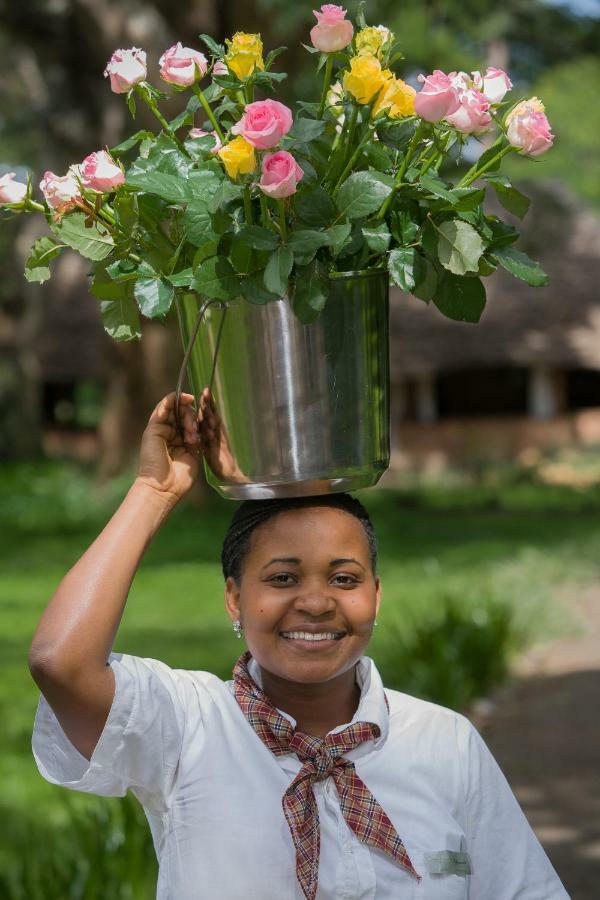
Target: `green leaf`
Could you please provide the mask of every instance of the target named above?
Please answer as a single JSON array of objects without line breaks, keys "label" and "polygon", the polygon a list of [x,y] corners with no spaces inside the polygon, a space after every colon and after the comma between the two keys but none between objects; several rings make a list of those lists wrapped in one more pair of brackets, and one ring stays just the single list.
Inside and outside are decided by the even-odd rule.
[{"label": "green leaf", "polygon": [[372,141],[367,143],[363,150],[363,154],[367,158],[369,165],[381,172],[385,172],[392,167],[392,160],[388,148],[380,141]]},{"label": "green leaf", "polygon": [[523,252],[518,250],[513,246],[509,245],[504,247],[494,247],[492,259],[496,259],[500,265],[516,277],[532,286],[537,287],[546,285],[549,281],[549,277],[543,270],[538,263],[534,261]]},{"label": "green leaf", "polygon": [[409,292],[415,287],[415,248],[399,248],[391,251],[388,260],[388,268],[392,283],[399,287],[403,290]]},{"label": "green leaf", "polygon": [[194,270],[206,259],[217,254],[219,243],[219,236],[215,234],[214,238],[210,238],[199,245],[194,256],[192,266]]},{"label": "green leaf", "polygon": [[265,60],[265,69],[269,70],[275,59],[289,48],[282,46],[269,52]]},{"label": "green leaf", "polygon": [[251,247],[242,239],[235,237],[232,241],[229,256],[231,262],[237,272],[244,275],[248,274],[252,265],[253,251]]},{"label": "green leaf", "polygon": [[43,283],[49,279],[51,275],[49,267],[49,262],[60,254],[64,248],[64,245],[56,243],[52,238],[45,236],[36,241],[33,245],[25,265],[24,275],[28,282],[34,282]]},{"label": "green leaf", "polygon": [[279,242],[279,236],[274,232],[269,229],[255,225],[251,225],[242,229],[239,233],[239,238],[245,240],[251,248],[262,250],[274,250],[277,246]]},{"label": "green leaf", "polygon": [[485,248],[481,237],[475,229],[466,222],[457,219],[453,219],[442,223],[438,227],[438,257],[443,266],[456,275],[463,275],[467,272],[477,272],[480,258]]},{"label": "green leaf", "polygon": [[287,246],[279,246],[270,257],[264,272],[264,283],[267,290],[280,296],[286,295],[288,289],[288,280],[293,264],[293,251]]},{"label": "green leaf", "polygon": [[192,267],[189,267],[185,269],[167,276],[170,283],[175,287],[188,287],[191,285],[194,275]]},{"label": "green leaf", "polygon": [[301,253],[316,252],[320,247],[327,246],[330,242],[330,238],[327,232],[307,229],[300,229],[291,233],[288,242],[288,246],[295,252]]},{"label": "green leaf", "polygon": [[310,227],[318,227],[330,225],[336,214],[336,208],[328,192],[323,188],[319,186],[305,192],[303,191],[294,198],[294,209],[299,220],[304,224]]},{"label": "green leaf", "polygon": [[452,203],[454,202],[454,198],[453,194],[446,185],[443,180],[428,172],[419,179],[419,185],[427,191],[435,196],[440,197]]},{"label": "green leaf", "polygon": [[110,149],[110,156],[117,157],[123,154],[143,140],[147,138],[155,138],[154,133],[146,130],[140,130],[122,142]]},{"label": "green leaf", "polygon": [[391,220],[391,226],[392,234],[398,244],[409,244],[414,241],[419,231],[419,225],[413,221],[411,214],[408,209],[400,209],[402,210],[393,212]]},{"label": "green leaf", "polygon": [[136,280],[134,286],[134,295],[141,313],[148,318],[155,318],[166,314],[170,308],[174,294],[174,286],[167,278],[159,276],[152,278],[141,278]]},{"label": "green leaf", "polygon": [[[135,172],[129,171],[126,176],[125,185],[130,188],[151,193],[170,202],[184,202],[189,196],[189,190],[185,179],[162,172],[158,172],[152,169],[148,171],[142,171],[141,166],[137,165]],[[141,164],[144,160],[138,160],[138,164]]]},{"label": "green leaf", "polygon": [[503,222],[495,216],[486,216],[486,223],[490,230],[491,234],[491,247],[495,253],[496,247],[506,246],[515,242],[520,236],[519,231],[513,226],[507,223]]},{"label": "green leaf", "polygon": [[108,256],[114,248],[114,240],[108,231],[101,230],[95,223],[89,228],[85,227],[86,215],[79,211],[66,214],[60,222],[52,222],[50,226],[54,234],[58,237],[60,241],[79,252],[83,256],[92,260],[101,260]]},{"label": "green leaf", "polygon": [[324,307],[328,296],[325,268],[319,261],[315,260],[310,265],[296,269],[296,274],[291,298],[293,311],[303,324],[309,324],[315,321]]},{"label": "green leaf", "polygon": [[326,230],[330,241],[330,247],[332,256],[335,257],[341,252],[349,237],[352,229],[351,223],[344,223],[331,226]]},{"label": "green leaf", "polygon": [[415,259],[415,285],[411,292],[414,296],[426,302],[430,301],[434,295],[438,284],[438,277],[436,269],[432,262],[428,258],[421,254],[417,253]]},{"label": "green leaf", "polygon": [[195,200],[188,203],[181,215],[181,222],[186,235],[187,241],[194,246],[198,247],[219,239],[214,230],[213,225],[207,202],[199,200]]},{"label": "green leaf", "polygon": [[105,331],[116,341],[125,341],[141,339],[141,329],[138,309],[126,285],[121,285],[121,291],[118,299],[102,300],[100,304],[100,310]]},{"label": "green leaf", "polygon": [[391,238],[390,232],[386,224],[382,223],[381,225],[366,225],[362,227],[362,233],[369,248],[372,252],[382,253],[386,252],[389,246]]},{"label": "green leaf", "polygon": [[280,72],[264,71],[255,70],[250,78],[252,83],[258,87],[268,90],[272,90],[274,86],[272,82],[281,82],[287,78],[287,73]]},{"label": "green leaf", "polygon": [[192,289],[211,298],[225,300],[240,295],[240,276],[236,273],[231,264],[227,259],[221,256],[213,256],[204,261],[196,270],[192,285]]},{"label": "green leaf", "polygon": [[225,47],[217,42],[209,35],[204,33],[199,35],[200,40],[203,42],[212,54],[214,56],[220,59],[225,55]]},{"label": "green leaf", "polygon": [[284,141],[282,141],[282,146],[288,147],[297,143],[307,143],[318,137],[324,132],[326,125],[324,121],[318,119],[300,118],[295,121],[293,126],[287,134]]},{"label": "green leaf", "polygon": [[416,130],[416,124],[414,120],[406,120],[405,122],[395,123],[388,125],[380,125],[377,129],[377,134],[380,140],[388,146],[396,150],[404,150],[408,145]]},{"label": "green leaf", "polygon": [[209,210],[212,214],[221,206],[226,207],[231,201],[238,200],[243,196],[243,187],[227,180],[223,180],[217,187],[212,196],[208,205]]},{"label": "green leaf", "polygon": [[480,279],[476,277],[462,277],[449,272],[445,272],[433,296],[433,300],[438,309],[447,317],[454,320],[474,323],[478,322],[485,306],[486,300],[485,288]]},{"label": "green leaf", "polygon": [[280,296],[267,290],[264,284],[264,271],[262,270],[243,278],[240,285],[241,292],[246,300],[252,303],[259,305],[279,300]]},{"label": "green leaf", "polygon": [[391,192],[391,187],[381,181],[380,176],[376,176],[372,173],[367,171],[360,171],[352,174],[344,181],[339,190],[337,198],[337,207],[340,214],[352,219],[364,217],[378,210],[386,198]]},{"label": "green leaf", "polygon": [[496,192],[500,203],[506,210],[515,215],[522,220],[526,214],[530,206],[531,201],[527,196],[509,184],[508,185],[494,179],[490,179],[489,181]]}]

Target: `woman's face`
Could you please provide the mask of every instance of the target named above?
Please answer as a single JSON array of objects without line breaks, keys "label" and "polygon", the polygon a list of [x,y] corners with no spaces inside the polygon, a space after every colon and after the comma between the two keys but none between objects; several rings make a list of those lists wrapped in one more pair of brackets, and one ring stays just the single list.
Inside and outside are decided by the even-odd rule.
[{"label": "woman's face", "polygon": [[[306,683],[326,682],[353,667],[363,653],[370,637],[380,601],[380,581],[371,571],[368,538],[359,520],[345,511],[330,507],[303,507],[279,513],[253,531],[240,585],[229,576],[225,589],[226,608],[232,621],[240,619],[248,648],[262,669],[287,680]],[[333,639],[316,639],[320,635],[336,635]]]}]

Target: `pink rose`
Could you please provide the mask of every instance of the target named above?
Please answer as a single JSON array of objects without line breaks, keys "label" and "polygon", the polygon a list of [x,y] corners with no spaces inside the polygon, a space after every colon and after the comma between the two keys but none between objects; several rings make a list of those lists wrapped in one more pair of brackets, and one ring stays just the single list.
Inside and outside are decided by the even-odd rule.
[{"label": "pink rose", "polygon": [[22,202],[27,194],[27,185],[14,180],[16,176],[16,172],[10,172],[0,177],[0,205],[3,205]]},{"label": "pink rose", "polygon": [[84,186],[100,193],[110,193],[125,182],[125,177],[123,171],[106,151],[98,151],[87,156],[83,161],[81,168],[81,179]]},{"label": "pink rose", "polygon": [[269,149],[275,147],[292,126],[293,119],[291,110],[280,102],[270,99],[249,103],[245,108],[242,118],[231,129],[234,134],[241,134],[248,143],[261,150]]},{"label": "pink rose", "polygon": [[418,80],[423,83],[423,87],[414,99],[414,106],[416,114],[425,120],[434,123],[446,118],[457,110],[460,105],[459,93],[453,84],[450,77],[440,70],[435,70],[432,74],[427,77],[422,74],[418,74]]},{"label": "pink rose", "polygon": [[216,60],[213,66],[212,73],[213,75],[222,76],[228,76],[229,72],[227,65],[221,60]]},{"label": "pink rose", "polygon": [[505,121],[507,128],[507,137],[510,144],[518,149],[526,156],[535,157],[542,154],[552,147],[554,139],[549,122],[545,114],[544,104],[536,96],[527,100],[522,101],[511,111],[507,115]]},{"label": "pink rose", "polygon": [[79,185],[75,177],[76,167],[71,167],[65,176],[60,177],[50,171],[46,171],[42,180],[39,186],[43,193],[48,206],[60,213],[63,213],[74,207],[82,198]]},{"label": "pink rose", "polygon": [[486,97],[493,104],[501,102],[505,95],[513,86],[512,82],[505,71],[501,69],[492,67],[488,67],[483,78],[483,88],[479,88]]},{"label": "pink rose", "polygon": [[136,84],[145,80],[147,76],[146,53],[142,50],[134,47],[129,49],[119,49],[114,52],[104,71],[104,77],[110,77],[111,90],[116,93],[126,93]]},{"label": "pink rose", "polygon": [[318,22],[310,31],[310,36],[313,46],[322,52],[328,53],[338,51],[349,45],[353,38],[354,31],[352,23],[345,19],[346,10],[339,6],[332,4],[326,4],[321,7],[321,11],[313,10]]},{"label": "pink rose", "polygon": [[189,133],[189,137],[193,139],[208,136],[213,137],[214,141],[213,146],[210,151],[214,156],[222,146],[222,143],[217,133],[213,131],[208,132],[198,128],[192,128]]},{"label": "pink rose", "polygon": [[168,83],[180,86],[189,86],[205,75],[208,68],[207,58],[199,51],[182,46],[181,42],[178,42],[163,53],[159,60],[161,78]]},{"label": "pink rose", "polygon": [[298,182],[303,176],[303,171],[289,152],[281,150],[264,156],[262,166],[262,173],[259,186],[266,195],[275,198],[285,198],[296,192]]},{"label": "pink rose", "polygon": [[480,91],[470,88],[459,93],[459,105],[456,111],[444,118],[459,131],[465,134],[479,134],[488,130],[493,121],[489,111],[491,103]]}]

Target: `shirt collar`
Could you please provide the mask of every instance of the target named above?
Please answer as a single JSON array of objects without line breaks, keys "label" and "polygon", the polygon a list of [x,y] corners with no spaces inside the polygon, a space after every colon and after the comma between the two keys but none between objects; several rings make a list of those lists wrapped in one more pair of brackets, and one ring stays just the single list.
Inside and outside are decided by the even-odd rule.
[{"label": "shirt collar", "polygon": [[[354,722],[365,721],[376,724],[380,730],[380,736],[374,739],[373,747],[377,747],[384,743],[389,733],[389,715],[386,703],[383,683],[374,662],[370,657],[362,656],[356,666],[356,681],[361,690],[361,696],[357,710],[351,721],[332,729],[332,733],[336,733]],[[252,656],[248,663],[248,671],[257,685],[263,690],[262,680],[259,663]],[[276,710],[283,716],[295,727],[297,721],[283,710]]]}]

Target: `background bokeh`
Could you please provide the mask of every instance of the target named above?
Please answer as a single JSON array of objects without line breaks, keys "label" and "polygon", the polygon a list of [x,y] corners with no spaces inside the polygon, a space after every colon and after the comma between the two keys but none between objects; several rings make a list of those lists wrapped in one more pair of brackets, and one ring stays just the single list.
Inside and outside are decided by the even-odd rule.
[{"label": "background bokeh", "polygon": [[[419,72],[505,68],[518,96],[541,96],[557,139],[551,151],[535,162],[510,156],[504,169],[534,201],[522,241],[534,249],[552,278],[548,288],[520,292],[499,274],[480,326],[438,323],[436,311],[396,293],[392,299],[393,465],[378,487],[358,495],[371,512],[380,540],[384,607],[371,649],[387,685],[461,710],[478,721],[571,896],[580,900],[596,897],[600,863],[600,792],[594,758],[600,738],[586,709],[600,687],[600,654],[590,637],[600,626],[600,334],[598,285],[600,182],[597,162],[600,127],[600,2],[528,0],[368,0],[367,21],[389,25],[403,43],[397,74],[416,86]],[[111,517],[134,477],[140,434],[156,401],[174,387],[183,351],[175,326],[144,322],[142,342],[116,345],[103,334],[96,300],[87,292],[85,263],[72,253],[58,260],[52,280],[41,287],[25,283],[21,271],[29,246],[44,226],[35,219],[0,217],[0,559],[0,690],[3,840],[0,845],[0,895],[8,900],[142,900],[155,896],[156,864],[144,815],[132,797],[110,801],[51,787],[38,774],[29,745],[38,692],[27,670],[27,649],[41,613],[60,580]],[[286,102],[319,97],[313,58],[301,47],[314,20],[311,3],[280,0],[191,0],[184,4],[103,0],[0,0],[0,172],[30,173],[36,185],[47,168],[60,173],[93,150],[117,144],[132,128],[123,98],[112,94],[101,72],[115,47],[140,46],[148,52],[151,80],[158,84],[157,57],[176,40],[199,48],[198,33],[207,32],[220,41],[237,30],[261,31],[265,48],[288,46],[274,67],[290,73],[277,96]],[[227,679],[239,650],[222,608],[220,543],[234,507],[201,482],[175,511],[149,549],[133,585],[115,650],[162,659],[173,667],[207,669]],[[472,139],[460,164],[452,159],[441,174],[453,180],[481,153],[482,144]],[[468,329],[479,329],[489,365],[476,359]],[[454,348],[451,372],[441,364],[448,346]],[[140,109],[135,127],[155,127]],[[521,380],[529,399],[518,407]],[[521,357],[511,351],[527,335]],[[531,710],[529,725],[518,711]]]}]

